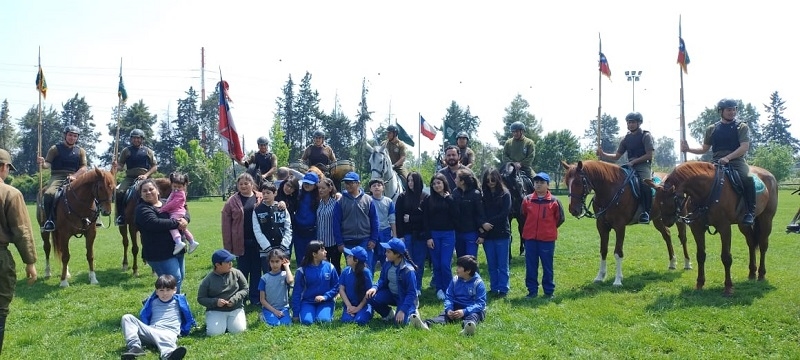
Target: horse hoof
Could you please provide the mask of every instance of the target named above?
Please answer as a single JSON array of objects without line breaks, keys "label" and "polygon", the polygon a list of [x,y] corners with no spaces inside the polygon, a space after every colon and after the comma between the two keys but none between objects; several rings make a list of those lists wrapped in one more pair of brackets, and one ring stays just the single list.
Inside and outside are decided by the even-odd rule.
[{"label": "horse hoof", "polygon": [[759,275],[757,279],[757,281],[765,281],[766,279],[765,280],[765,275]]},{"label": "horse hoof", "polygon": [[603,283],[604,281],[605,280],[601,278],[597,278],[593,280],[593,282],[599,284],[599,283]]},{"label": "horse hoof", "polygon": [[138,269],[137,271],[133,271],[133,276],[135,277],[139,277],[140,273],[139,275]]},{"label": "horse hoof", "polygon": [[672,264],[668,266],[668,270],[676,270],[676,266]]},{"label": "horse hoof", "polygon": [[733,294],[733,290],[731,289],[725,289],[722,295],[724,296],[722,297],[731,297]]},{"label": "horse hoof", "polygon": [[63,288],[69,287],[69,284],[67,280],[62,280],[60,283],[60,287]]},{"label": "horse hoof", "polygon": [[90,272],[89,275],[89,280],[90,284],[94,285],[98,285],[99,283],[97,280],[95,272]]},{"label": "horse hoof", "polygon": [[50,268],[45,268],[45,272],[44,277],[47,279],[49,279],[52,275]]},{"label": "horse hoof", "polygon": [[622,285],[623,285],[621,281],[615,281],[613,284],[614,287],[622,287]]},{"label": "horse hoof", "polygon": [[123,264],[122,266],[122,270],[123,272],[127,272],[128,270],[128,266],[127,264]]}]

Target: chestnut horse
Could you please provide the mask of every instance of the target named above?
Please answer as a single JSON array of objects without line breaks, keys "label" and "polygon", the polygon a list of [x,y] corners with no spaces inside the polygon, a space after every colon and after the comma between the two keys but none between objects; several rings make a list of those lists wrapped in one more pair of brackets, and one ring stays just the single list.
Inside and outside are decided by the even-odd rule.
[{"label": "chestnut horse", "polygon": [[[127,271],[129,266],[128,255],[129,239],[130,239],[133,267],[132,265],[133,276],[139,276],[138,269],[138,256],[139,252],[138,229],[135,223],[135,209],[140,198],[139,188],[140,180],[136,180],[129,188],[126,197],[127,201],[124,207],[124,220],[125,224],[118,227],[122,237],[123,247],[123,255],[122,270]],[[163,198],[168,197],[171,192],[171,185],[168,178],[153,179],[159,191],[159,195]]]},{"label": "chestnut horse", "polygon": [[[113,174],[107,171],[95,168],[80,175],[73,181],[65,185],[61,196],[54,202],[55,229],[52,233],[54,247],[62,265],[61,281],[60,287],[69,287],[67,279],[70,275],[68,265],[70,258],[69,241],[72,236],[85,237],[86,245],[86,258],[89,265],[89,279],[91,284],[98,284],[94,268],[94,253],[93,246],[96,235],[96,227],[95,222],[101,212],[105,216],[110,215],[112,208],[111,204],[116,184]],[[50,277],[50,266],[49,261],[51,248],[49,232],[42,232],[46,263],[45,276]],[[40,210],[38,220],[40,227],[46,220]]]},{"label": "chestnut horse", "polygon": [[[749,249],[749,280],[764,280],[766,272],[765,257],[768,247],[773,218],[777,210],[777,182],[774,176],[767,170],[750,165],[750,172],[756,175],[764,184],[764,190],[756,195],[755,223],[751,226],[739,224],[744,206],[738,206],[740,196],[736,193],[727,176],[712,163],[695,161],[679,164],[668,176],[667,180],[661,185],[656,187],[657,191],[655,202],[663,206],[661,215],[667,224],[678,220],[688,223],[697,244],[697,256],[698,270],[696,289],[701,290],[705,283],[705,274],[704,267],[706,258],[705,233],[713,226],[720,235],[721,243],[721,260],[725,269],[724,296],[733,295],[733,285],[730,274],[730,268],[732,263],[731,248],[731,224],[737,224],[745,238]],[[689,213],[682,217],[678,212],[684,203]],[[758,268],[756,264],[756,250],[760,250],[760,258]]]},{"label": "chestnut horse", "polygon": [[[594,217],[600,238],[600,251],[601,259],[598,273],[595,282],[604,282],[607,268],[606,261],[610,231],[614,229],[616,237],[614,252],[616,263],[616,274],[613,286],[622,286],[622,261],[624,257],[623,248],[625,237],[626,225],[638,223],[638,215],[639,201],[632,193],[630,184],[627,182],[628,176],[619,165],[604,162],[589,160],[579,162],[575,165],[570,165],[562,161],[562,167],[566,168],[565,181],[570,196],[569,211],[573,216],[580,218],[584,216]],[[669,269],[676,269],[676,259],[668,227],[662,221],[658,220],[652,223],[661,234],[667,247],[669,259]],[[679,237],[683,247],[685,264],[683,269],[691,269],[686,242],[685,228],[678,227]],[[588,196],[593,190],[595,195],[591,203],[594,213],[589,210],[585,202]],[[652,217],[658,219],[661,209],[655,206],[651,209]]]}]

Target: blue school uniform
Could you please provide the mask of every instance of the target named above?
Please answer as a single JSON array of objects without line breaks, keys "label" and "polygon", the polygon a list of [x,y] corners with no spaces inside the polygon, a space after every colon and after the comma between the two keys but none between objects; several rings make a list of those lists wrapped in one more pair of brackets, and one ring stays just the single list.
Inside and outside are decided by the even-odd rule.
[{"label": "blue school uniform", "polygon": [[[343,270],[339,280],[339,286],[343,286],[348,299],[353,306],[357,306],[365,296],[365,292],[372,287],[372,273],[368,268],[364,268],[362,275],[364,279],[364,293],[358,295],[356,287],[356,275],[355,270],[348,266]],[[341,321],[345,323],[354,322],[359,325],[366,325],[372,319],[373,315],[372,305],[368,302],[361,310],[354,315],[348,314],[346,307],[343,310]]]}]

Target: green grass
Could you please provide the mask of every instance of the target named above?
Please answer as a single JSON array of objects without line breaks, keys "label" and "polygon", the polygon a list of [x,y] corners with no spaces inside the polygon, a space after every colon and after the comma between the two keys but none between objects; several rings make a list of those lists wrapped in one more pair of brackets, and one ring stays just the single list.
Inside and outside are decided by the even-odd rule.
[{"label": "green grass", "polygon": [[[596,284],[592,282],[598,271],[599,243],[593,220],[570,217],[561,228],[555,257],[556,300],[525,300],[524,259],[515,255],[512,264],[512,289],[508,298],[489,302],[486,322],[480,324],[473,338],[459,337],[459,325],[436,326],[429,332],[392,326],[375,319],[366,327],[339,324],[269,328],[259,322],[256,309],[248,310],[248,331],[244,334],[205,338],[203,308],[194,300],[199,283],[210,268],[210,254],[221,245],[219,230],[221,200],[192,202],[192,230],[202,244],[196,253],[187,257],[187,278],[183,284],[200,327],[178,342],[189,349],[190,359],[237,358],[407,358],[436,359],[465,358],[559,358],[604,359],[639,358],[657,359],[800,358],[798,339],[800,327],[797,260],[800,256],[800,235],[783,233],[783,229],[793,216],[800,201],[783,190],[767,257],[767,282],[747,281],[747,248],[741,235],[734,229],[732,274],[736,293],[731,297],[722,297],[723,274],[718,237],[709,236],[706,289],[695,291],[696,270],[668,270],[666,247],[653,226],[628,226],[622,288],[611,287],[615,266],[612,240],[606,283]],[[138,278],[121,271],[122,247],[117,228],[101,229],[95,244],[96,271],[100,285],[89,285],[83,239],[71,239],[71,287],[60,289],[58,275],[29,287],[20,279],[7,324],[4,354],[6,359],[117,359],[124,348],[119,322],[123,313],[138,313],[142,300],[152,291],[154,279],[145,265]],[[433,317],[442,309],[432,290],[424,289],[421,303],[422,317]],[[37,232],[38,272],[44,274],[44,254]],[[690,255],[696,269],[693,239],[690,235]],[[16,254],[18,277],[24,279],[23,269]],[[156,358],[156,352],[151,350],[147,358]],[[425,286],[431,272],[426,271]]]}]

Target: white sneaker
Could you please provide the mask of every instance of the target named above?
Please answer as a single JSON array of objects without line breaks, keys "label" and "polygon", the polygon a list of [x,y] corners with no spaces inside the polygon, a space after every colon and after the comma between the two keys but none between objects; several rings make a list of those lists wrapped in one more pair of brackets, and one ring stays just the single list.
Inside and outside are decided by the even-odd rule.
[{"label": "white sneaker", "polygon": [[199,243],[199,242],[194,241],[190,243],[189,246],[187,253],[189,254],[193,253],[200,244]]},{"label": "white sneaker", "polygon": [[442,290],[438,290],[437,293],[437,298],[440,300],[444,300],[445,298],[445,294]]},{"label": "white sneaker", "polygon": [[180,253],[185,247],[186,245],[184,244],[186,243],[180,242],[175,245],[175,248],[173,252],[173,255],[176,255]]},{"label": "white sneaker", "polygon": [[465,324],[463,331],[462,329],[461,333],[462,335],[469,336],[474,335],[476,329],[476,325],[475,322],[469,321]]},{"label": "white sneaker", "polygon": [[385,316],[382,319],[385,321],[394,321],[394,319],[396,315],[395,311],[392,308],[389,313]]},{"label": "white sneaker", "polygon": [[410,323],[416,328],[427,330],[430,330],[427,324],[422,320],[417,312],[410,315]]}]

